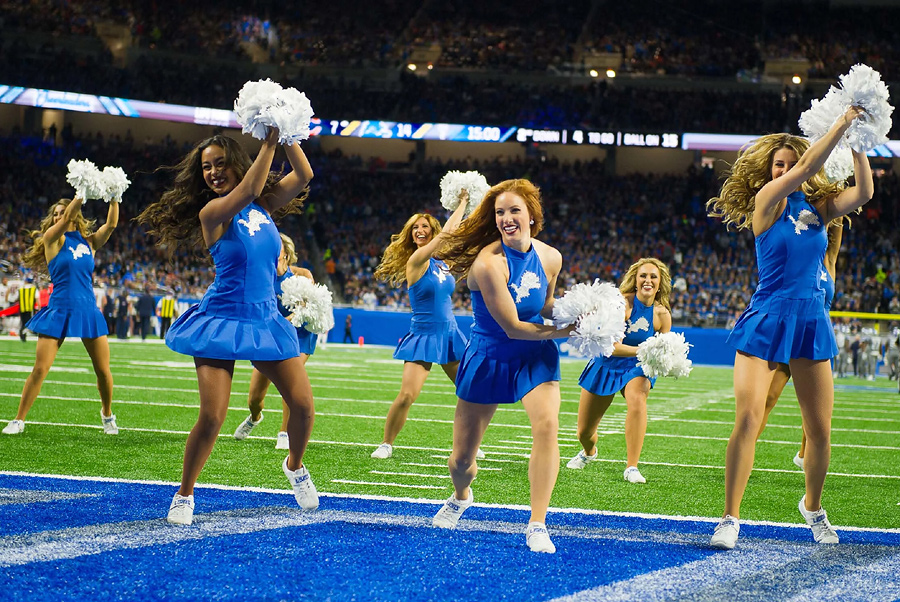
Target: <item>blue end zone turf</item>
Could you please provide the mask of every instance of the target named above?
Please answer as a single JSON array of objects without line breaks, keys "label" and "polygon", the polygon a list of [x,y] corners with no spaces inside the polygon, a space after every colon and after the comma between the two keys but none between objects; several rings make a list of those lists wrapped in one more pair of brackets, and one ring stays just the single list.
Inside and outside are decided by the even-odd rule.
[{"label": "blue end zone turf", "polygon": [[900,533],[840,530],[841,546],[814,545],[806,528],[743,524],[737,548],[732,552],[715,551],[707,545],[714,524],[708,521],[618,516],[584,512],[551,512],[547,522],[558,551],[554,556],[529,552],[523,532],[529,513],[518,509],[472,506],[454,531],[432,528],[431,519],[439,504],[323,496],[319,512],[300,512],[289,493],[197,487],[194,525],[186,527],[168,525],[164,519],[175,486],[168,485],[0,475],[0,590],[3,600],[65,599],[69,600],[172,599],[257,600],[501,600],[610,600],[691,598],[696,600],[797,599],[873,600],[900,597]]}]

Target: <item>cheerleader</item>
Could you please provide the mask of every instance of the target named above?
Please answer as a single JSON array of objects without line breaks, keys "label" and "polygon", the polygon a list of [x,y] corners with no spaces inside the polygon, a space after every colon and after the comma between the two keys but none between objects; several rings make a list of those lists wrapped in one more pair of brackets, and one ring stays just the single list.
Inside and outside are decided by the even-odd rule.
[{"label": "cheerleader", "polygon": [[[248,403],[251,414],[235,429],[234,436],[236,440],[244,440],[263,419],[264,400],[271,382],[258,369],[254,368],[251,375]],[[283,282],[288,278],[296,275],[314,281],[310,270],[293,266],[298,259],[292,239],[281,232],[280,236],[282,245],[276,270],[275,290],[279,311],[286,319],[292,313],[285,307],[281,299]],[[296,331],[300,349],[300,360],[304,367],[309,357],[315,353],[318,336],[302,327],[297,327]],[[290,412],[288,405],[282,399],[282,420],[280,429],[277,435],[275,448],[281,450],[289,450],[289,436],[287,430]]]},{"label": "cheerleader", "polygon": [[824,309],[824,292],[820,274],[827,244],[826,224],[863,206],[873,196],[873,176],[865,153],[853,152],[855,186],[845,189],[842,183],[829,183],[821,167],[852,121],[862,114],[861,108],[850,107],[824,136],[811,145],[805,139],[785,134],[764,135],[739,155],[719,195],[708,202],[709,214],[739,228],[752,228],[756,245],[759,283],[748,307],[738,319],[727,341],[737,349],[734,367],[736,417],[726,454],[724,515],[711,538],[711,546],[724,549],[734,548],[739,532],[740,505],[754,461],[755,442],[764,415],[767,392],[779,364],[789,364],[807,438],[805,469],[806,492],[797,506],[819,543],[838,543],[838,537],[827,518],[821,499],[830,456],[830,435],[834,393],[830,361],[838,352],[830,320]]},{"label": "cheerleader", "polygon": [[531,424],[533,442],[529,463],[531,516],[525,532],[527,545],[534,552],[554,553],[556,549],[545,526],[546,514],[559,469],[558,420],[560,401],[558,348],[551,339],[568,337],[574,327],[558,330],[542,321],[552,316],[553,293],[563,259],[556,249],[534,238],[543,228],[543,216],[539,189],[526,179],[506,180],[492,187],[474,213],[449,238],[440,253],[453,271],[468,279],[475,322],[458,370],[456,385],[458,399],[453,432],[453,447],[448,464],[455,491],[432,520],[435,527],[454,528],[465,509],[474,501],[471,485],[477,473],[476,454],[484,433],[499,404],[509,404],[521,400]]},{"label": "cheerleader", "polygon": [[52,206],[48,215],[41,221],[40,229],[30,233],[35,242],[22,259],[26,265],[38,271],[48,272],[54,287],[48,304],[32,317],[24,326],[38,334],[35,364],[24,386],[16,416],[3,430],[3,434],[18,434],[24,431],[26,416],[40,392],[42,385],[59,349],[67,337],[80,338],[91,359],[101,399],[101,422],[105,434],[118,435],[116,418],[111,409],[113,378],[111,373],[106,321],[97,306],[92,280],[96,250],[105,244],[118,224],[119,202],[115,200],[110,201],[105,223],[93,231],[94,222],[84,219],[81,210],[83,198],[60,200]]},{"label": "cheerleader", "polygon": [[624,340],[616,344],[612,356],[591,359],[580,376],[579,384],[582,388],[579,404],[577,434],[583,449],[566,464],[569,469],[582,469],[597,456],[597,427],[617,392],[621,392],[626,401],[627,409],[625,428],[627,459],[624,479],[631,483],[646,483],[645,479],[637,467],[647,426],[647,397],[656,379],[646,377],[638,365],[637,346],[658,332],[665,333],[670,331],[672,322],[669,306],[671,279],[667,265],[655,258],[642,258],[629,267],[619,288],[626,301],[627,328]]},{"label": "cheerleader", "polygon": [[410,216],[399,234],[394,234],[374,275],[396,287],[407,283],[412,314],[410,329],[396,347],[393,358],[405,361],[400,390],[390,408],[385,422],[383,442],[372,452],[371,457],[377,459],[392,458],[394,441],[405,424],[410,408],[419,395],[434,363],[439,364],[451,382],[455,382],[459,362],[466,344],[452,312],[452,297],[456,281],[443,261],[435,257],[435,253],[447,236],[453,233],[462,221],[467,205],[468,193],[463,190],[457,209],[453,212],[442,230],[438,221],[430,214],[420,213]]},{"label": "cheerleader", "polygon": [[296,198],[313,176],[312,168],[298,144],[283,146],[293,170],[279,180],[270,171],[278,143],[278,131],[270,129],[254,162],[236,140],[218,134],[197,144],[177,165],[174,185],[158,201],[148,206],[139,218],[167,249],[171,258],[177,251],[208,248],[216,267],[216,277],[199,304],[191,307],[174,322],[166,335],[166,344],[175,351],[194,357],[200,396],[199,417],[186,441],[181,486],[172,501],[167,518],[171,524],[192,524],[195,483],[210,454],[227,413],[235,360],[250,360],[259,371],[274,384],[289,407],[290,450],[281,467],[291,483],[297,503],[306,510],[318,507],[318,495],[302,459],[312,430],[314,415],[312,390],[302,361],[295,328],[279,314],[273,286],[281,242],[272,214],[279,209],[281,213],[299,210],[300,200]]}]

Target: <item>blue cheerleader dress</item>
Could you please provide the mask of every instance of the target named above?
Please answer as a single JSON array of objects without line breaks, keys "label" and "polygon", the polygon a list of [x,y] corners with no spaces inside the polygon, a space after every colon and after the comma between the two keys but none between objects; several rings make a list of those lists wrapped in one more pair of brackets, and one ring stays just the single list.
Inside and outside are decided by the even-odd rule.
[{"label": "blue cheerleader dress", "polygon": [[93,289],[92,276],[94,268],[94,256],[90,246],[84,237],[77,231],[64,232],[64,243],[57,256],[47,265],[53,288],[47,307],[43,308],[26,323],[24,327],[38,334],[60,339],[71,337],[91,339],[109,335],[105,319],[98,308]]},{"label": "blue cheerleader dress", "polygon": [[[309,355],[313,355],[316,348],[318,335],[307,330],[303,327],[295,327],[298,341],[300,348],[300,353]],[[275,286],[275,292],[278,303],[278,310],[280,314],[286,318],[290,315],[291,311],[283,305],[281,298],[283,293],[282,286],[283,282],[294,275],[289,268],[280,276],[276,275]]]},{"label": "blue cheerleader dress", "polygon": [[467,342],[458,327],[456,319],[452,312],[452,294],[455,288],[456,281],[443,261],[430,258],[428,267],[424,275],[409,288],[409,295],[412,317],[409,331],[399,342],[393,355],[395,359],[412,362],[417,361],[445,364],[459,361],[463,355]]},{"label": "blue cheerleader dress", "polygon": [[[551,340],[536,341],[510,339],[486,308],[481,292],[472,290],[474,325],[457,372],[457,396],[464,401],[484,404],[515,403],[540,384],[560,380],[560,366],[558,346]],[[516,305],[519,321],[542,323],[541,311],[546,301],[548,281],[539,257],[533,245],[529,251],[523,253],[502,245],[510,273],[508,289]]]},{"label": "blue cheerleader dress", "polygon": [[215,264],[216,276],[199,304],[193,305],[172,324],[166,336],[166,346],[179,353],[202,358],[228,360],[274,361],[297,357],[300,352],[294,325],[280,316],[274,286],[277,261],[281,246],[280,236],[267,211],[254,201],[233,218],[228,229],[209,249]]},{"label": "blue cheerleader dress", "polygon": [[[607,396],[623,390],[628,383],[635,378],[646,377],[642,369],[638,365],[638,357],[593,357],[586,366],[579,380],[579,385],[589,392],[599,396]],[[645,305],[634,295],[632,306],[632,311],[627,323],[626,334],[622,344],[632,346],[637,346],[651,337],[655,332],[653,322],[654,307]],[[656,378],[650,378],[651,389],[655,383]]]},{"label": "blue cheerleader dress", "polygon": [[784,212],[769,229],[755,238],[759,281],[749,305],[739,318],[728,338],[728,343],[738,350],[769,361],[788,363],[793,358],[816,360],[830,359],[838,353],[832,326],[825,307],[826,290],[824,284],[829,279],[823,267],[824,256],[827,245],[827,225],[803,192],[797,191],[788,196]]}]

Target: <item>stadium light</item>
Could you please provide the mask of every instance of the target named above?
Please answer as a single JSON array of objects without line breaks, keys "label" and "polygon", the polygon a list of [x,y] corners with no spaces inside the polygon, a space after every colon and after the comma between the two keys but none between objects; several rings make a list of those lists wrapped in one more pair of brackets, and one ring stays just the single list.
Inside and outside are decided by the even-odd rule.
[{"label": "stadium light", "polygon": [[599,72],[595,69],[591,69],[589,73],[589,74],[592,78],[596,78],[599,76]]},{"label": "stadium light", "polygon": [[615,78],[616,76],[616,71],[613,69],[607,69],[606,74],[607,77],[610,78]]},{"label": "stadium light", "polygon": [[433,70],[433,64],[429,62],[427,66],[428,71]]},{"label": "stadium light", "polygon": [[794,75],[791,80],[793,84],[798,85],[802,83],[802,78],[798,75]]},{"label": "stadium light", "polygon": [[407,69],[414,72],[417,68],[416,64],[412,63],[410,63],[407,65]]}]

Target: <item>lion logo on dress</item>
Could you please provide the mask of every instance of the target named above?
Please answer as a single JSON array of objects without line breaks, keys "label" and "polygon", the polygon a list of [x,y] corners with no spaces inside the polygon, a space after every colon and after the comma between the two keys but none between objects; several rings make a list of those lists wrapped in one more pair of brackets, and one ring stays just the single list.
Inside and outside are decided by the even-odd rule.
[{"label": "lion logo on dress", "polygon": [[649,330],[649,322],[645,317],[641,316],[640,318],[633,322],[629,322],[629,324],[626,332],[630,334],[641,331],[645,331]]},{"label": "lion logo on dress", "polygon": [[250,236],[254,236],[256,232],[260,231],[262,224],[267,224],[271,223],[267,217],[261,212],[255,209],[253,209],[249,212],[247,220],[239,219],[237,223],[246,227]]},{"label": "lion logo on dress", "polygon": [[90,249],[87,245],[83,243],[79,243],[74,249],[70,244],[67,248],[72,252],[74,260],[76,260],[83,256],[87,256],[91,255]]},{"label": "lion logo on dress", "polygon": [[519,285],[513,284],[509,285],[516,293],[515,303],[520,303],[521,301],[529,296],[531,290],[540,288],[541,285],[539,277],[534,272],[528,271],[524,271],[520,279]]},{"label": "lion logo on dress", "polygon": [[810,225],[820,225],[818,218],[814,213],[806,209],[804,209],[799,212],[797,219],[790,215],[788,216],[790,220],[794,225],[796,235],[800,235],[802,231],[808,230]]}]

